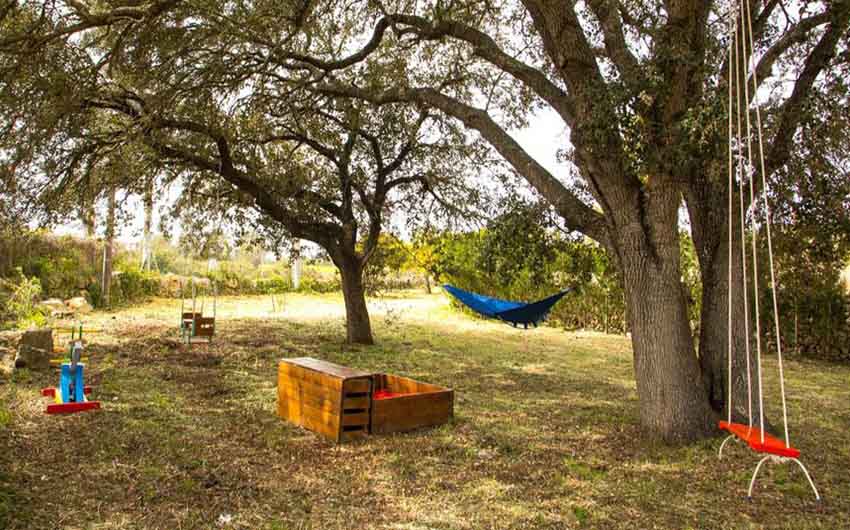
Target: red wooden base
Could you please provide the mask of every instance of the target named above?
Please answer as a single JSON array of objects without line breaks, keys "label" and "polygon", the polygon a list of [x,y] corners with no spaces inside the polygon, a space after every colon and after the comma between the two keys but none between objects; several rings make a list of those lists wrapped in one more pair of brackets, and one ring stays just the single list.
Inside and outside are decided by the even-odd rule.
[{"label": "red wooden base", "polygon": [[762,432],[759,428],[731,422],[719,421],[719,428],[726,431],[744,441],[754,450],[760,453],[766,453],[791,458],[798,458],[801,452],[795,448],[787,446],[783,441],[765,432],[762,439]]},{"label": "red wooden base", "polygon": [[[48,403],[45,413],[50,414],[67,414],[91,410],[100,409],[100,402],[96,401],[86,401],[82,402],[56,403]],[[41,389],[42,396],[55,398],[57,390],[55,387]],[[91,394],[91,387],[86,386],[83,390],[85,395]]]},{"label": "red wooden base", "polygon": [[88,410],[100,409],[100,403],[97,401],[88,401],[84,402],[74,402],[58,404],[48,404],[46,412],[48,414],[67,414],[85,411]]}]

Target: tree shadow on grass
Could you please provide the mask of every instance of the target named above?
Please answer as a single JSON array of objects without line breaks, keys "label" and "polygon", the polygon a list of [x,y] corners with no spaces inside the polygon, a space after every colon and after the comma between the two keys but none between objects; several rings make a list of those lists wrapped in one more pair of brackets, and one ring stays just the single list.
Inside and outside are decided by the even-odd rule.
[{"label": "tree shadow on grass", "polygon": [[[104,410],[65,418],[40,416],[40,408],[18,409],[2,440],[10,448],[0,456],[0,508],[15,515],[8,528],[55,528],[58,520],[79,524],[109,524],[117,528],[212,528],[221,514],[232,514],[242,527],[385,528],[406,522],[453,529],[472,512],[486,528],[558,527],[557,516],[579,509],[591,527],[634,527],[639,519],[663,527],[699,526],[698,512],[722,526],[732,526],[741,510],[749,519],[778,524],[787,513],[782,496],[765,494],[757,506],[738,505],[739,475],[750,473],[749,452],[732,452],[729,460],[717,465],[714,441],[680,449],[657,445],[641,437],[629,356],[621,339],[605,337],[581,339],[547,330],[527,348],[523,336],[493,326],[444,323],[376,326],[379,344],[366,347],[347,347],[341,320],[304,321],[243,319],[223,321],[211,346],[183,347],[173,326],[165,324],[128,332],[117,346],[91,345],[90,381]],[[446,426],[336,446],[309,432],[281,421],[275,414],[277,363],[281,357],[313,356],[367,370],[396,373],[456,389],[455,419]],[[847,487],[840,456],[815,448],[813,460],[832,489]],[[18,385],[18,391],[36,401],[41,384],[53,383],[52,375],[35,375]],[[825,510],[825,525],[838,521],[847,504],[840,501]],[[769,471],[786,483],[790,496],[797,477]],[[829,429],[823,433],[825,448],[842,438]],[[795,505],[795,522],[812,515]]]}]

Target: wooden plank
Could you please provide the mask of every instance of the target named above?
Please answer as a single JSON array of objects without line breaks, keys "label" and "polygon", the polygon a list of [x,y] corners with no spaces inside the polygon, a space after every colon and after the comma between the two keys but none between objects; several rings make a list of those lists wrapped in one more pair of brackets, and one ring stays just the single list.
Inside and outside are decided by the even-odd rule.
[{"label": "wooden plank", "polygon": [[306,405],[303,401],[289,400],[278,400],[278,415],[282,418],[289,420],[291,422],[309,429],[323,435],[332,440],[339,441],[340,427],[339,422],[340,418],[338,413],[325,412]]},{"label": "wooden plank", "polygon": [[379,425],[383,424],[392,425],[405,425],[411,428],[416,428],[422,424],[421,426],[435,424],[431,422],[436,422],[445,423],[451,416],[451,405],[447,403],[440,407],[435,407],[427,411],[414,411],[395,404],[373,411],[372,417],[373,425]]},{"label": "wooden plank", "polygon": [[454,393],[451,389],[445,391],[420,394],[414,394],[381,400],[375,400],[372,405],[371,432],[376,434],[407,431],[446,423],[453,416],[453,401]]},{"label": "wooden plank", "polygon": [[344,382],[343,390],[344,388],[344,394],[357,393],[370,393],[372,388],[372,380],[370,376],[366,378],[349,379]]},{"label": "wooden plank", "polygon": [[316,372],[327,374],[341,379],[358,378],[368,378],[372,376],[372,373],[354,369],[347,367],[324,361],[308,357],[285,359],[281,361],[286,363],[304,368]]},{"label": "wooden plank", "polygon": [[339,402],[341,395],[341,390],[330,387],[312,383],[308,381],[301,380],[284,375],[279,379],[278,386],[289,392],[304,393],[319,397],[333,400]]},{"label": "wooden plank", "polygon": [[278,384],[278,399],[284,400],[301,401],[305,402],[308,406],[332,413],[340,413],[340,398],[338,393],[334,394],[332,389],[312,386],[307,388],[300,386],[292,386],[286,383]]},{"label": "wooden plank", "polygon": [[449,393],[444,394],[429,394],[409,395],[383,400],[376,400],[373,404],[372,412],[373,422],[377,419],[392,421],[400,420],[406,418],[427,418],[425,417],[451,415],[453,407],[453,396]]},{"label": "wooden plank", "polygon": [[345,397],[343,400],[343,409],[369,409],[371,406],[371,399],[368,395],[361,397]]},{"label": "wooden plank", "polygon": [[409,378],[388,374],[378,374],[375,378],[375,389],[386,389],[392,392],[401,393],[423,393],[444,391],[449,389],[432,384],[422,382]]},{"label": "wooden plank", "polygon": [[215,319],[211,317],[198,317],[195,322],[195,336],[213,336],[215,329]]},{"label": "wooden plank", "polygon": [[337,390],[341,389],[343,380],[338,377],[306,368],[296,364],[290,363],[289,360],[282,360],[279,364],[279,374],[285,374],[291,378],[301,379],[322,386],[326,386]]},{"label": "wooden plank", "polygon": [[328,425],[318,420],[315,417],[307,416],[289,420],[293,423],[297,425],[321,435],[335,442],[339,442],[340,437],[339,427]]},{"label": "wooden plank", "polygon": [[[368,436],[371,420],[371,393],[373,382],[371,373],[352,369],[312,358],[281,359],[278,371],[278,415],[338,442]],[[344,410],[357,411],[345,414]]]},{"label": "wooden plank", "polygon": [[371,433],[376,435],[400,432],[407,432],[425,428],[438,426],[447,423],[451,417],[447,410],[445,413],[436,413],[426,416],[410,416],[386,418],[384,417],[373,417],[371,427]]},{"label": "wooden plank", "polygon": [[352,414],[342,414],[342,426],[352,426],[363,425],[368,427],[370,420],[370,415],[368,411],[364,411],[364,412]]},{"label": "wooden plank", "polygon": [[321,378],[311,377],[305,379],[284,371],[278,373],[278,385],[286,386],[319,396],[330,396],[338,398],[341,396],[341,388],[332,384],[329,385],[327,380]]},{"label": "wooden plank", "polygon": [[341,425],[340,411],[341,397],[341,388],[339,379],[310,371],[298,366],[288,364],[282,361],[279,368],[278,379],[278,412],[281,417],[320,434],[334,441],[339,441]]},{"label": "wooden plank", "polygon": [[352,414],[342,414],[342,426],[360,425],[364,425],[369,426],[369,410],[364,410],[363,412],[359,412]]}]

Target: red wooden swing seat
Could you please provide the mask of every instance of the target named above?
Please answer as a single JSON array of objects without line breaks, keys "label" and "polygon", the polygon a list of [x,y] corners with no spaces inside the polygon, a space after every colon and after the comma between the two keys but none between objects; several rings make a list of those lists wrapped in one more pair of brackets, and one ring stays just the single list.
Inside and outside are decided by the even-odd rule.
[{"label": "red wooden swing seat", "polygon": [[786,445],[784,441],[765,432],[762,439],[762,431],[758,428],[736,423],[731,423],[724,421],[719,421],[719,428],[727,431],[731,434],[744,441],[755,451],[761,453],[766,453],[789,458],[798,458],[801,452],[797,449]]}]

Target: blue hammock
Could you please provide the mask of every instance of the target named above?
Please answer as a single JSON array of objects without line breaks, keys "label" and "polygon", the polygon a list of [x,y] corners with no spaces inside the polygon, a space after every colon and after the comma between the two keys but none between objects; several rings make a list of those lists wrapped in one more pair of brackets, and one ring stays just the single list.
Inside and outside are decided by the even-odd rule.
[{"label": "blue hammock", "polygon": [[539,323],[545,320],[553,306],[572,289],[567,289],[547,298],[531,303],[527,303],[503,300],[482,295],[464,290],[447,284],[443,288],[459,301],[474,311],[486,317],[502,320],[515,326],[522,325],[526,328],[530,324],[536,327]]}]

